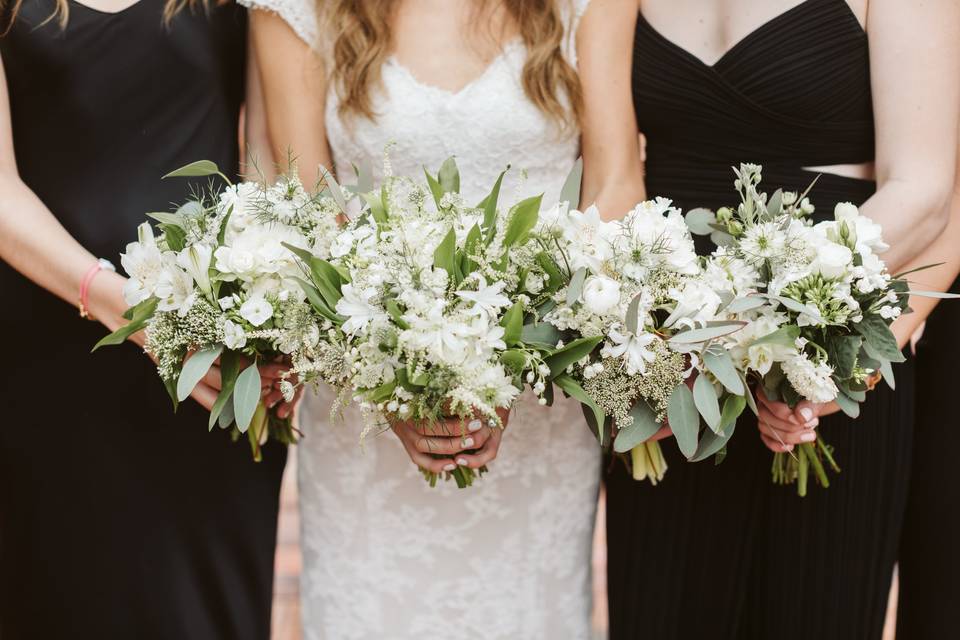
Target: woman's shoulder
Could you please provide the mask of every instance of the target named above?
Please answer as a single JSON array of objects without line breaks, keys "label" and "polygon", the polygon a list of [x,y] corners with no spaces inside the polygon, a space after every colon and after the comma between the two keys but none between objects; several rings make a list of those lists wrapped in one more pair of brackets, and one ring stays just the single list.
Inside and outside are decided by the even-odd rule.
[{"label": "woman's shoulder", "polygon": [[[318,49],[320,44],[320,18],[318,13],[316,0],[237,0],[239,4],[253,10],[262,10],[274,13],[283,19],[304,42],[314,49]],[[579,2],[583,0],[575,0]]]}]

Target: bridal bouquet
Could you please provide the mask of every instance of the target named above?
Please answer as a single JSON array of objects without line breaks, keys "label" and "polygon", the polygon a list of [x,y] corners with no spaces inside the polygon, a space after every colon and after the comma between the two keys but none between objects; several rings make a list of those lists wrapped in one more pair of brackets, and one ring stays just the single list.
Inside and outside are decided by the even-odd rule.
[{"label": "bridal bouquet", "polygon": [[[524,319],[537,311],[557,287],[551,264],[531,234],[538,221],[540,197],[527,199],[503,210],[498,204],[502,173],[486,200],[469,207],[459,192],[459,174],[452,158],[423,184],[406,177],[391,176],[387,160],[383,187],[362,195],[366,207],[333,239],[328,260],[292,245],[308,278],[300,284],[321,320],[317,357],[293,361],[358,400],[366,424],[364,434],[398,420],[434,423],[453,418],[464,422],[478,416],[494,427],[501,427],[503,414],[510,409],[527,383],[545,404],[549,379],[563,370],[570,357],[580,358],[576,344],[566,349],[547,349],[524,340]],[[445,474],[463,488],[474,482],[474,471],[464,466]],[[435,486],[438,475],[424,471],[426,479]]]},{"label": "bridal bouquet", "polygon": [[[804,194],[777,191],[770,196],[758,191],[762,167],[746,164],[734,171],[741,202],[736,209],[698,210],[688,213],[688,223],[698,233],[710,233],[719,247],[708,260],[707,271],[713,274],[712,282],[719,295],[730,302],[725,312],[747,323],[745,329],[723,339],[723,345],[741,372],[759,384],[767,397],[794,406],[802,399],[817,403],[836,402],[845,413],[856,418],[865,395],[881,375],[893,386],[891,363],[904,361],[889,326],[907,307],[908,282],[891,276],[877,255],[886,249],[880,226],[860,214],[856,206],[846,203],[836,205],[833,220],[813,224],[807,217],[815,210]],[[797,483],[799,495],[805,495],[810,471],[822,486],[829,486],[826,468],[840,471],[829,446],[820,438],[814,443],[800,444],[795,454],[775,453],[772,474],[776,484]]]},{"label": "bridal bouquet", "polygon": [[717,318],[723,302],[706,279],[683,216],[668,200],[660,198],[640,204],[621,221],[603,222],[595,206],[583,212],[571,210],[565,202],[543,215],[535,233],[544,246],[549,248],[562,285],[554,293],[541,321],[526,328],[526,334],[549,346],[577,340],[595,346],[552,382],[582,403],[587,420],[603,444],[612,430],[614,451],[630,454],[634,478],[658,483],[667,468],[659,444],[651,439],[664,422],[669,422],[681,450],[691,461],[701,460],[722,450],[744,405],[745,384],[725,350],[715,347],[715,340],[739,330],[744,322]]},{"label": "bridal bouquet", "polygon": [[[209,417],[209,427],[233,428],[234,437],[247,434],[255,459],[260,460],[261,446],[270,435],[286,444],[296,439],[291,420],[278,418],[261,403],[261,380],[257,364],[282,360],[302,361],[313,356],[320,337],[314,307],[308,302],[298,281],[301,273],[297,257],[286,247],[293,247],[312,256],[327,257],[337,233],[343,198],[335,182],[329,177],[325,194],[308,192],[294,175],[283,176],[271,186],[249,181],[233,185],[212,162],[198,161],[166,176],[220,176],[228,185],[220,191],[201,194],[172,213],[149,214],[158,224],[156,232],[149,222],[138,227],[139,240],[128,245],[120,261],[129,278],[124,290],[130,323],[102,340],[96,347],[122,343],[131,335],[145,328],[147,352],[156,360],[159,373],[175,404],[187,398],[213,364],[219,360],[223,386]],[[294,369],[288,375],[306,381],[311,373]],[[293,381],[284,380],[283,387],[293,389]]]}]

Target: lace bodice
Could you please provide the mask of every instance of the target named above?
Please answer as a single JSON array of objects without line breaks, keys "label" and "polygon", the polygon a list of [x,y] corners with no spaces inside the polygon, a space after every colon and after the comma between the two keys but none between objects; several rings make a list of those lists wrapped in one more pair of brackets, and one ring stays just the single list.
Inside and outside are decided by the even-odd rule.
[{"label": "lace bodice", "polygon": [[[514,413],[491,471],[468,490],[458,491],[453,483],[429,489],[392,433],[366,440],[366,451],[359,449],[360,417],[353,407],[347,409],[343,421],[329,422],[332,392],[326,389],[304,401],[301,426],[306,435],[298,448],[304,568],[301,588],[305,639],[415,640],[440,633],[497,640],[545,638],[586,639],[590,634],[590,553],[600,468],[599,450],[575,401],[561,399],[549,410],[525,396]],[[461,172],[461,189],[468,202],[479,202],[508,163],[514,167],[505,180],[502,198],[508,200],[544,192],[547,205],[556,201],[563,182],[578,154],[578,132],[564,132],[526,99],[520,79],[527,51],[520,40],[508,44],[482,75],[457,92],[431,87],[391,58],[382,70],[383,85],[374,96],[375,121],[356,118],[346,123],[338,116],[336,92],[330,92],[326,107],[326,129],[337,172],[346,180],[355,164],[365,163],[380,177],[384,148],[391,142],[390,160],[395,173],[419,177],[425,165],[434,172],[448,156],[456,156]],[[313,0],[239,0],[277,12],[322,55],[322,42],[313,12]],[[575,64],[574,27],[588,0],[576,0],[567,8],[566,56]]]}]

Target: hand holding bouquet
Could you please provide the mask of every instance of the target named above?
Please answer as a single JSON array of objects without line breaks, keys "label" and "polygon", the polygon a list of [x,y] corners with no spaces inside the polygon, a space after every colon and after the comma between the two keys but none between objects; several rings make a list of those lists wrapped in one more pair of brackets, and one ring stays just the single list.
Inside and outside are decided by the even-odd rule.
[{"label": "hand holding bouquet", "polygon": [[[231,184],[212,162],[200,161],[172,173],[166,177],[220,175],[229,185],[221,190],[199,195],[173,213],[148,214],[158,222],[159,235],[148,222],[138,227],[139,240],[128,245],[121,262],[129,277],[124,290],[130,323],[103,339],[96,347],[121,343],[134,333],[146,329],[146,350],[156,361],[160,375],[175,404],[187,398],[214,363],[219,361],[223,387],[210,413],[209,427],[233,428],[235,438],[247,433],[255,459],[260,459],[262,443],[270,436],[286,443],[296,440],[290,417],[280,418],[261,402],[261,378],[258,365],[280,361],[302,361],[311,357],[320,337],[314,312],[296,279],[300,272],[296,256],[285,247],[293,246],[312,255],[327,256],[338,227],[338,189],[325,195],[307,192],[295,176],[284,176],[270,186],[252,182]],[[292,395],[293,381],[299,375],[304,382],[309,373],[294,369],[281,384],[287,396]]]}]

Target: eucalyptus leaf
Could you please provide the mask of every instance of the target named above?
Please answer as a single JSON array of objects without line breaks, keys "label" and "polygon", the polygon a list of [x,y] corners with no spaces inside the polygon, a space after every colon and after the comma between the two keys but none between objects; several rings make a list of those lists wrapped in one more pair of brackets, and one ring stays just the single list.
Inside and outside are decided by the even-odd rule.
[{"label": "eucalyptus leaf", "polygon": [[581,267],[574,273],[568,286],[566,297],[566,302],[568,306],[572,306],[580,299],[587,273],[586,267]]},{"label": "eucalyptus leaf", "polygon": [[710,429],[715,432],[719,432],[721,425],[721,415],[719,403],[715,388],[706,376],[702,375],[697,377],[694,383],[693,395],[696,407],[698,411]]},{"label": "eucalyptus leaf", "polygon": [[321,165],[320,169],[321,169],[326,186],[339,209],[345,214],[347,213],[347,203],[343,191],[331,172],[327,170]]},{"label": "eucalyptus leaf", "polygon": [[224,350],[220,358],[221,380],[221,390],[211,410],[208,422],[208,429],[212,430],[214,426],[217,422],[225,407],[232,404],[230,402],[239,372],[240,360],[238,352],[230,350]]},{"label": "eucalyptus leaf", "polygon": [[695,453],[689,460],[691,462],[700,462],[715,454],[720,453],[732,437],[735,431],[736,425],[736,421],[727,427],[719,434],[713,432],[708,430],[704,432]]},{"label": "eucalyptus leaf", "polygon": [[240,432],[245,433],[250,425],[261,397],[261,377],[255,361],[240,373],[235,384],[233,398],[233,405],[236,423]]},{"label": "eucalyptus leaf", "polygon": [[222,429],[227,429],[235,420],[234,405],[232,401],[224,406],[218,418],[218,426]]},{"label": "eucalyptus leaf", "polygon": [[630,414],[633,418],[633,423],[625,427],[620,427],[614,442],[614,452],[625,453],[631,450],[636,446],[650,439],[663,426],[656,421],[656,416],[646,403],[641,400],[631,408]]},{"label": "eucalyptus leaf", "polygon": [[146,214],[148,217],[162,223],[176,226],[182,229],[185,227],[185,222],[182,216],[176,213],[162,212],[154,212]]},{"label": "eucalyptus leaf", "polygon": [[547,322],[540,322],[535,324],[528,324],[523,326],[520,339],[524,344],[531,345],[542,345],[554,349],[558,343],[561,337],[560,331],[554,326]]},{"label": "eucalyptus leaf", "polygon": [[689,210],[685,216],[685,221],[692,234],[703,236],[710,235],[714,229],[710,225],[716,223],[716,216],[714,212],[705,208],[697,208]]},{"label": "eucalyptus leaf", "polygon": [[733,314],[742,313],[764,306],[767,302],[763,297],[755,295],[749,295],[735,299],[726,306],[722,311]]},{"label": "eucalyptus leaf", "polygon": [[787,309],[796,313],[804,314],[808,316],[818,324],[822,324],[825,322],[818,310],[793,299],[781,296],[777,296],[769,295],[768,298],[775,300],[782,304]]},{"label": "eucalyptus leaf", "polygon": [[706,327],[686,330],[671,336],[667,341],[671,343],[687,344],[705,342],[712,339],[732,334],[746,326],[747,322],[737,321],[722,321],[709,323]]},{"label": "eucalyptus leaf", "polygon": [[800,331],[799,327],[795,325],[786,325],[754,341],[750,346],[757,346],[767,344],[789,347],[794,347],[796,343],[796,339],[799,337]]},{"label": "eucalyptus leaf", "polygon": [[675,389],[670,397],[668,404],[668,418],[671,429],[682,453],[688,458],[692,457],[696,452],[699,432],[699,413],[692,393],[685,383],[681,383]]},{"label": "eucalyptus leaf", "polygon": [[783,194],[782,189],[777,189],[770,198],[767,205],[767,211],[770,216],[776,217],[781,213],[783,204]]},{"label": "eucalyptus leaf", "polygon": [[516,205],[506,227],[503,243],[505,249],[521,243],[528,237],[531,230],[535,227],[538,220],[540,207],[542,200],[542,195],[525,199]]},{"label": "eucalyptus leaf", "polygon": [[603,430],[606,420],[606,415],[589,394],[569,375],[565,374],[556,377],[553,381],[566,395],[578,401],[588,409],[593,417],[596,424],[598,439],[603,440]]},{"label": "eucalyptus leaf", "polygon": [[724,401],[721,415],[720,428],[719,432],[725,432],[733,426],[746,407],[747,403],[746,396],[742,395],[728,395]]},{"label": "eucalyptus leaf", "polygon": [[181,402],[190,396],[196,386],[207,373],[224,348],[220,345],[196,351],[183,365],[178,379],[177,390],[177,397]]},{"label": "eucalyptus leaf", "polygon": [[559,202],[565,202],[569,203],[569,208],[575,210],[579,208],[583,170],[583,160],[581,156],[575,163],[565,181],[561,190]]},{"label": "eucalyptus leaf", "polygon": [[194,218],[194,219],[203,217],[205,213],[205,209],[201,203],[196,201],[188,201],[179,207],[174,215],[175,215],[184,220],[188,218]]},{"label": "eucalyptus leaf", "polygon": [[95,351],[101,347],[122,344],[131,336],[144,328],[156,311],[158,299],[151,297],[128,310],[124,315],[130,320],[129,324],[122,327],[101,339],[91,350]]},{"label": "eucalyptus leaf", "polygon": [[704,365],[723,386],[731,393],[737,395],[743,395],[746,391],[729,354],[725,349],[717,349],[713,348],[703,352],[703,359]]},{"label": "eucalyptus leaf", "polygon": [[860,413],[860,404],[843,393],[839,393],[836,398],[835,401],[842,411],[851,418],[855,419],[859,417]]},{"label": "eucalyptus leaf", "polygon": [[164,179],[174,177],[198,177],[216,175],[221,175],[220,169],[214,162],[207,160],[200,160],[186,165],[163,176]]},{"label": "eucalyptus leaf", "polygon": [[910,290],[908,295],[932,298],[943,299],[956,299],[960,298],[960,294],[957,294],[946,292],[928,291],[916,290]]},{"label": "eucalyptus leaf", "polygon": [[587,356],[593,351],[596,346],[602,342],[603,338],[602,336],[590,337],[580,338],[571,342],[544,359],[545,364],[551,369],[551,378],[554,379],[564,373],[569,366]]},{"label": "eucalyptus leaf", "polygon": [[639,306],[645,294],[641,292],[636,295],[631,301],[628,306],[625,318],[626,325],[626,329],[636,335],[640,335],[642,327],[639,315]]},{"label": "eucalyptus leaf", "polygon": [[892,391],[896,389],[896,382],[893,369],[891,364],[888,360],[883,360],[880,365],[880,369],[879,369],[883,379]]}]

